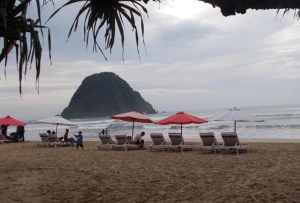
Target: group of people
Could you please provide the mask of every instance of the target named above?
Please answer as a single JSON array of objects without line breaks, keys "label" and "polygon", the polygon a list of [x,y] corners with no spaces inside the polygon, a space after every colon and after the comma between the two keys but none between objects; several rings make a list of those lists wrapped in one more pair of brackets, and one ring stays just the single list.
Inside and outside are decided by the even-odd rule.
[{"label": "group of people", "polygon": [[73,135],[77,138],[77,142],[73,137],[70,138],[68,137],[69,133],[69,129],[66,129],[65,133],[63,137],[60,137],[58,138],[55,132],[56,131],[53,131],[47,130],[47,134],[49,138],[54,137],[52,138],[57,138],[58,140],[62,142],[62,141],[66,142],[67,145],[71,144],[71,146],[75,146],[75,142],[76,144],[77,151],[79,146],[82,148],[83,151],[83,140],[82,131],[80,131],[79,130],[78,135]]},{"label": "group of people", "polygon": [[[68,137],[69,133],[69,129],[66,129],[65,133],[63,137],[57,137],[56,132],[54,131],[47,130],[47,134],[49,137],[50,138],[56,138],[61,141],[63,141],[68,145],[75,146],[75,142],[76,144],[76,148],[81,147],[83,150],[83,140],[82,131],[80,131],[79,130],[78,135],[73,135],[78,139],[76,140],[72,137],[70,138]],[[1,134],[2,134],[8,139],[14,141],[24,141],[24,137],[25,131],[24,126],[18,126],[16,130],[17,131],[9,134],[11,135],[7,135],[7,125],[1,125]],[[144,141],[142,138],[145,134],[145,132],[141,132],[141,133],[136,135],[133,140],[133,142],[141,147],[141,149],[145,149],[144,145]],[[101,133],[104,134],[108,134],[108,132],[107,128],[105,129],[103,129]]]},{"label": "group of people", "polygon": [[1,125],[1,134],[7,139],[13,141],[25,141],[25,136],[24,138],[25,130],[24,126],[17,126],[16,131],[12,133],[11,133],[8,135],[7,133],[8,125]]},{"label": "group of people", "polygon": [[101,133],[99,133],[103,135],[106,134],[107,136],[108,132],[108,129],[106,128],[107,129],[102,129]]},{"label": "group of people", "polygon": [[[136,135],[133,140],[133,143],[139,145],[141,149],[145,149],[144,142],[145,141],[141,138],[145,135],[145,132],[141,132],[141,133]],[[108,132],[108,129],[106,128],[107,129],[102,129],[101,133],[98,133],[103,135],[106,134],[107,136]]]}]

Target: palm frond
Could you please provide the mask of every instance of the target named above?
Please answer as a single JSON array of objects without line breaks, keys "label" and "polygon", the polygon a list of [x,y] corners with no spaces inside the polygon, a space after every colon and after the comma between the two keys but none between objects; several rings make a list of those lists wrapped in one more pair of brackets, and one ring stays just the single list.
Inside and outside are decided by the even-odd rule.
[{"label": "palm frond", "polygon": [[[141,22],[140,27],[144,46],[145,45],[144,36],[144,25],[142,13],[145,13],[148,17],[148,12],[146,8],[139,2],[142,0],[71,0],[59,8],[51,15],[47,21],[57,14],[62,8],[78,2],[85,2],[84,4],[77,14],[69,31],[68,39],[71,35],[71,33],[76,31],[80,17],[84,14],[86,15],[84,19],[84,40],[88,46],[90,36],[93,41],[93,50],[95,53],[99,49],[106,60],[107,60],[97,40],[100,29],[104,29],[104,35],[105,49],[107,49],[111,52],[113,47],[115,43],[115,37],[117,28],[121,37],[122,53],[122,57],[124,61],[124,49],[125,35],[124,37],[125,24],[123,20],[124,18],[130,24],[135,35],[137,51],[139,58],[139,32],[138,27],[136,24],[136,18],[139,18]],[[157,2],[162,2],[162,0],[151,0]],[[144,3],[146,3],[150,0],[143,0]]]},{"label": "palm frond", "polygon": [[[22,78],[27,72],[28,63],[32,64],[35,59],[36,75],[36,80],[38,81],[40,75],[41,65],[42,48],[40,43],[40,39],[38,33],[38,29],[42,34],[42,29],[47,28],[47,27],[41,25],[41,19],[40,2],[39,0],[35,0],[37,7],[38,19],[34,20],[26,17],[27,9],[32,0],[24,0],[20,1],[12,0],[0,0],[0,39],[3,38],[3,48],[0,54],[0,63],[5,59],[5,68],[4,73],[6,78],[6,71],[8,56],[12,49],[15,48],[16,50],[16,59],[17,67],[19,78],[19,92],[22,96]],[[48,40],[49,46],[49,57],[51,62],[51,47],[50,30]],[[46,0],[43,0],[43,3],[46,3]]]}]

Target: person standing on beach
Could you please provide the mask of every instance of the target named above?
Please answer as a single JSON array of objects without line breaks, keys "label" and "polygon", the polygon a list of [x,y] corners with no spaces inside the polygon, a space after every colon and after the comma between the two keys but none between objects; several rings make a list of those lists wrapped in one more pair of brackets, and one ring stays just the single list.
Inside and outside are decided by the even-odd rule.
[{"label": "person standing on beach", "polygon": [[25,134],[25,130],[24,126],[18,126],[17,129],[16,133],[19,135],[17,136],[23,140],[20,141],[25,141],[24,134]]},{"label": "person standing on beach", "polygon": [[144,144],[144,140],[142,138],[145,134],[145,132],[141,132],[141,133],[136,135],[133,141],[135,145],[136,144],[141,146],[140,147],[141,149],[145,149]]},{"label": "person standing on beach", "polygon": [[7,125],[1,125],[1,133],[6,136],[7,136],[7,127],[8,129]]},{"label": "person standing on beach", "polygon": [[78,151],[78,147],[79,145],[82,149],[83,151],[83,140],[82,131],[80,131],[79,130],[78,135],[74,135],[77,139],[76,144],[77,142],[76,147]]}]

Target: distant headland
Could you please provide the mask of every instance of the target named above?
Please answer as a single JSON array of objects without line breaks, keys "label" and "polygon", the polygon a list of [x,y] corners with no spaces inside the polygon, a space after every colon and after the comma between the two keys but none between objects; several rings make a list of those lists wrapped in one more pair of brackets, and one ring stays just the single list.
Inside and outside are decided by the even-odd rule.
[{"label": "distant headland", "polygon": [[127,82],[114,73],[110,72],[104,72],[91,75],[85,78],[82,83],[76,91],[72,97],[68,107],[65,108],[61,114],[65,118],[71,119],[80,118],[94,118],[108,116],[135,110],[141,113],[152,114],[157,113],[150,103],[144,100],[140,94],[140,93],[132,89]]}]

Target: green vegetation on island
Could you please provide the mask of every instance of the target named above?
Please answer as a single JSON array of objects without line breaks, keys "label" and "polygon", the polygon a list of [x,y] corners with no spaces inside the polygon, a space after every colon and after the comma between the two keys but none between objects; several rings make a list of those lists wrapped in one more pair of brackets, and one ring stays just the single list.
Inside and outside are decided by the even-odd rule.
[{"label": "green vegetation on island", "polygon": [[68,107],[64,109],[61,115],[65,118],[71,119],[72,118],[94,118],[99,117],[110,116],[115,114],[124,113],[130,111],[137,111],[141,113],[145,113],[149,114],[156,113],[151,104],[143,99],[139,92],[135,91],[131,88],[127,82],[114,73],[110,72],[104,72],[102,73],[94,74],[87,77],[83,80],[81,84],[72,97]]}]

